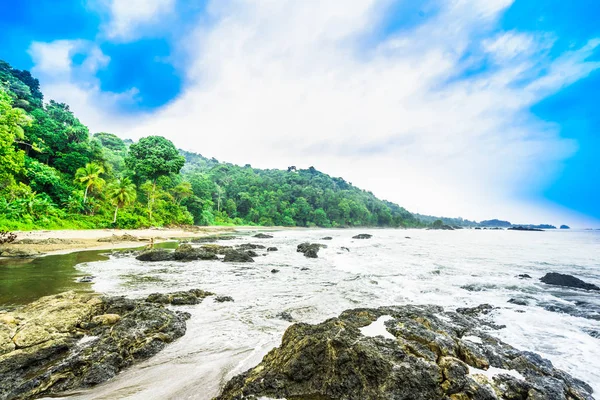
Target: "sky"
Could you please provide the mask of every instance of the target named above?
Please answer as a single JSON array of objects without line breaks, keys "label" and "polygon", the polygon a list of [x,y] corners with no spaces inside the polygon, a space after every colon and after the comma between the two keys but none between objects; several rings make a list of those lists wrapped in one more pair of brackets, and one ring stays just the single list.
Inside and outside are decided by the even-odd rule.
[{"label": "sky", "polygon": [[514,223],[564,223],[579,227],[600,226],[600,111],[600,3],[596,0],[431,0],[254,0],[19,0],[0,16],[0,57],[17,68],[30,70],[40,80],[46,100],[66,102],[91,132],[105,131],[136,140],[147,135],[163,135],[179,147],[228,162],[260,168],[314,167],[419,213],[476,219],[504,218]]}]

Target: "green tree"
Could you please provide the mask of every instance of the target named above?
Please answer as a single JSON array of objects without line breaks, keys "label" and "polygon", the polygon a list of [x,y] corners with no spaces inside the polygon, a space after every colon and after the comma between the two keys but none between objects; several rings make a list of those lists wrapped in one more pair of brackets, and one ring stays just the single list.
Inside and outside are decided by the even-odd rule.
[{"label": "green tree", "polygon": [[179,183],[174,189],[173,187],[172,193],[178,205],[181,204],[182,200],[188,198],[194,194],[191,183],[186,181]]},{"label": "green tree", "polygon": [[85,165],[85,167],[82,167],[77,170],[75,176],[75,181],[85,186],[84,198],[83,199],[84,204],[86,203],[89,192],[95,189],[100,189],[105,183],[104,179],[99,176],[104,174],[104,168],[97,164],[92,162]]},{"label": "green tree", "polygon": [[117,215],[119,208],[123,207],[134,202],[136,198],[136,187],[129,178],[124,178],[113,183],[108,186],[106,192],[106,197],[116,206],[113,218],[113,223],[116,223]]},{"label": "green tree", "polygon": [[22,170],[24,163],[24,152],[17,149],[15,141],[24,139],[23,127],[32,123],[23,110],[12,107],[10,97],[2,85],[0,85],[0,186],[0,191],[8,189],[15,184],[14,176]]},{"label": "green tree", "polygon": [[137,179],[140,181],[150,180],[155,185],[159,177],[171,174],[178,174],[185,162],[184,157],[180,155],[173,143],[161,136],[151,136],[140,139],[137,143],[132,144],[129,149],[129,154],[125,160],[126,167],[134,172]]}]

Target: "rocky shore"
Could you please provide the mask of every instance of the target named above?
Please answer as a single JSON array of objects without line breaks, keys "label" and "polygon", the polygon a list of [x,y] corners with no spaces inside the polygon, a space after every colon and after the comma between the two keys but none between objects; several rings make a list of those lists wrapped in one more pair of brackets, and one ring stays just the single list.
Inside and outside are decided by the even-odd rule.
[{"label": "rocky shore", "polygon": [[493,307],[485,305],[475,308],[459,309],[455,312],[444,312],[440,306],[403,306],[347,310],[339,316],[316,325],[300,323],[290,326],[285,333],[280,346],[267,354],[259,365],[231,379],[216,400],[252,399],[337,400],[401,399],[420,400],[477,400],[508,399],[531,400],[592,400],[592,389],[587,384],[553,367],[552,363],[533,353],[518,350],[487,333],[500,328],[486,321],[484,316]]},{"label": "rocky shore", "polygon": [[164,307],[164,303],[196,304],[211,293],[200,291],[190,291],[166,295],[154,295],[145,300],[133,300],[122,297],[111,297],[71,292],[41,298],[17,311],[0,313],[0,399],[28,399],[51,395],[71,389],[93,386],[112,378],[121,370],[138,361],[146,359],[161,351],[166,345],[185,334],[188,314],[170,310]]}]

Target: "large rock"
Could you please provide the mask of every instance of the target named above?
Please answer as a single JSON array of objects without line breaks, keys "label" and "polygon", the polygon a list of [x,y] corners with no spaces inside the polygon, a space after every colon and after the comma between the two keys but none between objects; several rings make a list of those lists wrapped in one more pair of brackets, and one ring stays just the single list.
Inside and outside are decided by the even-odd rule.
[{"label": "large rock", "polygon": [[307,258],[318,258],[318,253],[321,248],[327,248],[327,246],[322,244],[310,243],[306,242],[306,243],[299,244],[297,247],[297,252],[303,253]]},{"label": "large rock", "polygon": [[154,303],[164,304],[183,305],[192,305],[199,304],[205,298],[214,295],[214,293],[208,292],[202,290],[196,289],[192,289],[187,291],[181,291],[169,293],[154,293],[149,295],[146,299],[147,302]]},{"label": "large rock", "polygon": [[400,306],[351,310],[317,325],[301,323],[293,325],[285,332],[280,346],[267,354],[259,365],[229,380],[217,400],[270,398],[304,400],[380,400],[387,399],[402,400],[465,400],[520,399],[539,400],[543,399],[564,400],[569,399],[592,400],[592,390],[588,385],[553,367],[550,362],[533,353],[520,351],[480,330],[485,320],[453,312],[444,312],[440,306]]},{"label": "large rock", "polygon": [[260,233],[257,234],[252,237],[263,239],[269,239],[273,238],[273,236],[268,234]]},{"label": "large rock", "polygon": [[215,251],[202,247],[198,248],[194,248],[189,244],[181,244],[172,254],[173,259],[179,261],[209,260],[217,260],[218,258]]},{"label": "large rock", "polygon": [[168,250],[160,249],[151,250],[145,251],[140,254],[135,258],[140,261],[156,262],[174,260],[174,254]]},{"label": "large rock", "polygon": [[231,250],[227,252],[226,252],[225,256],[223,260],[225,262],[235,262],[239,263],[244,262],[254,262],[253,258],[248,254],[245,252],[235,250]]},{"label": "large rock", "polygon": [[0,399],[28,399],[55,394],[62,391],[95,385],[114,377],[120,370],[157,353],[169,343],[185,334],[186,327],[184,317],[159,305],[118,297],[101,297],[97,295],[68,292],[42,298],[15,312],[0,314]]},{"label": "large rock", "polygon": [[539,280],[542,282],[548,284],[569,287],[582,289],[589,290],[595,290],[600,291],[600,287],[596,285],[584,282],[584,281],[571,275],[556,273],[548,273]]},{"label": "large rock", "polygon": [[353,239],[371,239],[372,237],[372,235],[368,234],[359,234],[354,236],[353,235]]}]

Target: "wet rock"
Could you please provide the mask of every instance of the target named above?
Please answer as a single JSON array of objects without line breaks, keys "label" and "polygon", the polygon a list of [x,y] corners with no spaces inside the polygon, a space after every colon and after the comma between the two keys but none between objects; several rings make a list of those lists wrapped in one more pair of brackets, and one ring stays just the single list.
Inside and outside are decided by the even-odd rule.
[{"label": "wet rock", "polygon": [[234,302],[234,300],[232,297],[228,296],[218,296],[214,298],[214,301],[219,303],[228,302]]},{"label": "wet rock", "polygon": [[278,269],[272,269],[271,272],[272,273],[274,274],[280,272],[280,270]]},{"label": "wet rock", "polygon": [[303,271],[307,271],[311,269],[307,267],[303,267],[299,270]]},{"label": "wet rock", "polygon": [[268,234],[260,233],[257,234],[252,237],[263,239],[269,239],[273,238],[273,236]]},{"label": "wet rock", "polygon": [[474,317],[482,315],[486,315],[493,311],[494,307],[489,304],[482,304],[476,307],[466,308],[458,308],[457,307],[456,312],[463,315],[472,316]]},{"label": "wet rock", "polygon": [[156,249],[152,250],[144,251],[135,258],[140,261],[156,262],[173,260],[174,256],[172,252],[162,249]]},{"label": "wet rock", "polygon": [[333,238],[328,236],[326,237],[321,238],[321,240],[332,240]]},{"label": "wet rock", "polygon": [[290,322],[294,322],[294,318],[292,316],[289,312],[281,312],[276,315],[277,318]]},{"label": "wet rock", "polygon": [[[374,309],[358,309],[345,311],[340,316],[316,325],[297,323],[287,328],[280,346],[267,354],[259,365],[231,379],[216,400],[271,398],[338,400],[372,400],[389,399],[422,400],[466,400],[521,399],[592,400],[592,390],[590,386],[553,367],[550,362],[533,353],[520,351],[484,332],[481,328],[486,322],[475,317],[444,311],[440,306],[399,306]],[[502,372],[490,378],[478,372],[492,367]],[[360,330],[375,322],[381,326],[373,334]]]},{"label": "wet rock", "polygon": [[225,246],[213,244],[206,244],[201,246],[200,246],[199,250],[201,250],[206,251],[206,252],[215,254],[224,255],[229,251],[233,249],[229,246]]},{"label": "wet rock", "polygon": [[372,237],[372,235],[370,234],[359,234],[355,236],[353,236],[353,239],[371,239]]},{"label": "wet rock", "polygon": [[182,317],[160,305],[117,297],[101,297],[97,295],[67,292],[58,295],[45,297],[11,313],[6,313],[0,323],[0,399],[29,399],[54,395],[63,391],[92,386],[112,378],[121,370],[160,351],[169,343],[185,334],[186,326]]},{"label": "wet rock", "polygon": [[520,274],[516,276],[520,279],[531,279],[532,277],[528,274]]},{"label": "wet rock", "polygon": [[227,251],[223,260],[225,262],[236,262],[241,263],[250,262],[254,262],[253,258],[245,252],[243,252],[235,250],[229,250],[228,253]]},{"label": "wet rock", "polygon": [[587,283],[571,275],[556,273],[548,273],[539,280],[542,282],[548,284],[560,286],[576,288],[588,290],[593,290],[600,291],[600,287],[593,284]]},{"label": "wet rock", "polygon": [[243,250],[248,250],[265,249],[266,247],[262,245],[248,243],[244,243],[246,244],[243,244],[236,246],[236,249]]},{"label": "wet rock", "polygon": [[163,304],[184,305],[193,305],[201,303],[204,298],[214,295],[214,293],[209,292],[197,289],[192,289],[188,291],[181,291],[169,293],[155,293],[151,294],[146,298],[146,302]]},{"label": "wet rock", "polygon": [[276,247],[269,247],[268,246],[267,251],[270,252],[278,251],[278,248]]},{"label": "wet rock", "polygon": [[117,250],[110,252],[110,256],[117,258],[136,257],[142,253],[142,251],[136,250],[128,249],[126,250]]},{"label": "wet rock", "polygon": [[94,277],[95,276],[86,276],[79,278],[77,281],[81,283],[89,283],[93,281]]},{"label": "wet rock", "polygon": [[405,239],[411,239],[411,237],[410,236],[406,236]]},{"label": "wet rock", "polygon": [[260,256],[256,252],[252,250],[249,250],[244,252],[251,257],[256,257]]},{"label": "wet rock", "polygon": [[321,248],[327,248],[327,246],[322,244],[317,244],[305,242],[297,246],[297,252],[301,252],[302,253],[308,258],[318,258],[318,253]]},{"label": "wet rock", "polygon": [[346,247],[342,247],[339,249],[346,251],[346,252],[350,252],[350,249]]}]

